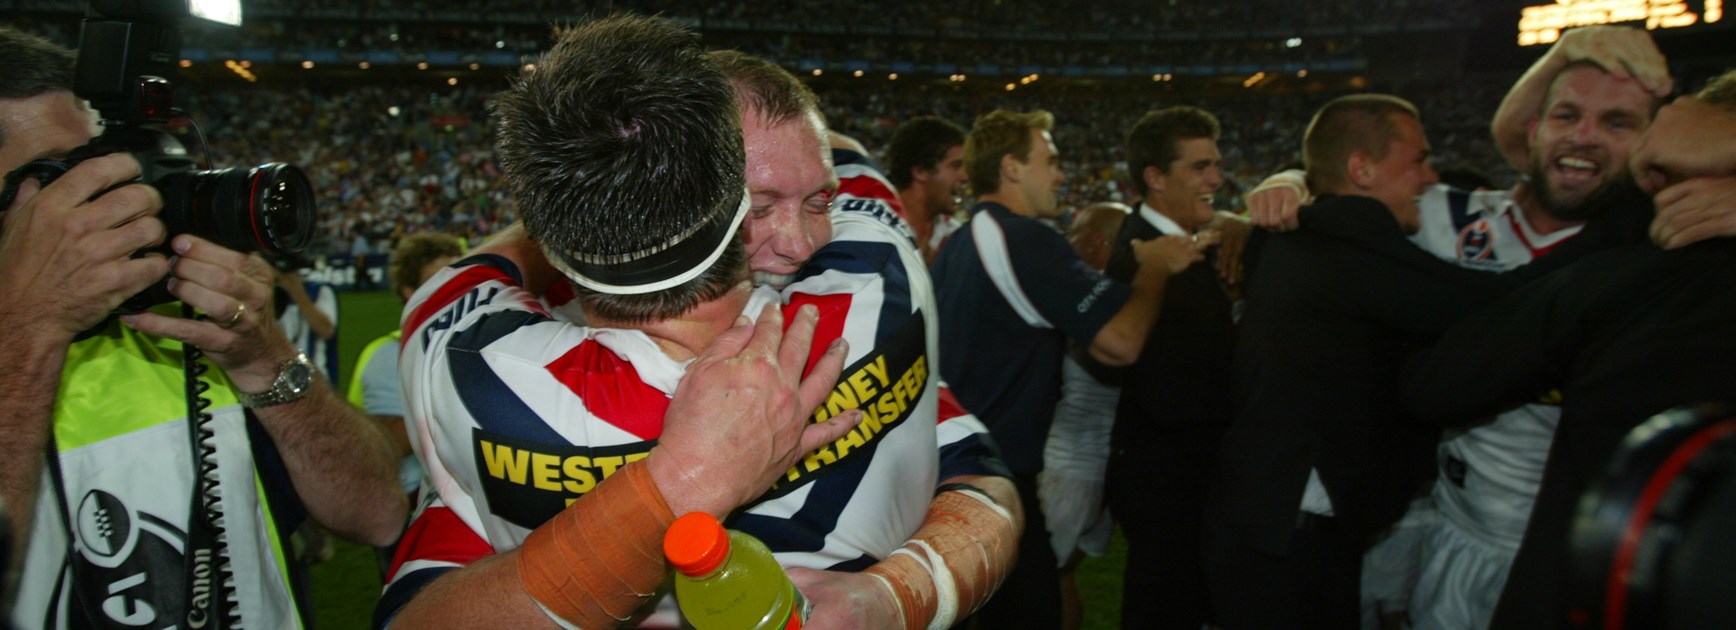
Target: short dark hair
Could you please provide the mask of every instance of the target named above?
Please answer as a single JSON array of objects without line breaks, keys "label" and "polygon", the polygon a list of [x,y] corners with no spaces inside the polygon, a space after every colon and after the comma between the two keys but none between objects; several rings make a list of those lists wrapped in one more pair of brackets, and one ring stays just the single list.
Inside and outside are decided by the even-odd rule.
[{"label": "short dark hair", "polygon": [[901,190],[908,187],[912,180],[911,169],[918,168],[928,171],[936,170],[940,161],[951,148],[964,145],[966,131],[954,122],[935,116],[920,116],[908,120],[895,130],[887,149],[888,177],[894,187]]},{"label": "short dark hair", "polygon": [[395,291],[407,289],[414,291],[422,282],[421,272],[429,263],[444,257],[456,258],[463,255],[464,249],[457,238],[449,234],[437,232],[424,232],[405,237],[391,253],[388,265],[389,277]]},{"label": "short dark hair", "polygon": [[809,87],[782,67],[761,58],[734,50],[720,50],[709,53],[710,58],[731,82],[743,114],[750,110],[759,112],[768,126],[775,127],[812,113],[819,114],[818,98]]},{"label": "short dark hair", "polygon": [[1420,120],[1420,114],[1412,103],[1396,96],[1381,94],[1354,94],[1331,100],[1317,112],[1305,133],[1303,154],[1310,190],[1324,191],[1341,187],[1348,180],[1347,163],[1352,154],[1361,153],[1375,160],[1383,160],[1401,131],[1396,116],[1408,116]]},{"label": "short dark hair", "polygon": [[1042,110],[1020,113],[1002,109],[998,109],[977,118],[966,138],[964,153],[965,169],[974,195],[997,193],[1001,185],[1000,166],[1003,156],[1010,154],[1021,162],[1028,162],[1033,144],[1031,137],[1031,130],[1047,131],[1053,129],[1054,117],[1050,112]]},{"label": "short dark hair", "polygon": [[1128,135],[1126,143],[1128,170],[1137,195],[1148,193],[1144,173],[1147,167],[1155,166],[1161,172],[1168,173],[1170,165],[1180,157],[1179,143],[1185,140],[1208,138],[1215,141],[1220,137],[1221,129],[1219,122],[1210,112],[1196,107],[1178,106],[1146,113],[1134,126]]},{"label": "short dark hair", "polygon": [[[617,15],[563,30],[556,42],[495,101],[500,162],[529,234],[559,264],[566,252],[593,259],[629,259],[664,250],[715,221],[733,221],[745,194],[744,153],[740,118],[729,82],[700,48],[698,35],[657,18]],[[746,276],[746,254],[738,238],[730,238],[719,258],[699,276],[668,289],[633,295],[600,293],[579,283],[579,299],[601,316],[626,324],[668,319],[721,295]]]},{"label": "short dark hair", "polygon": [[[0,89],[0,99],[25,99],[56,91],[73,91],[76,58],[73,52],[46,39],[5,26],[0,26]],[[5,146],[7,133],[4,124],[0,120],[0,146]]]},{"label": "short dark hair", "polygon": [[1695,95],[1699,100],[1731,110],[1736,112],[1736,69],[1731,69],[1712,79]]}]

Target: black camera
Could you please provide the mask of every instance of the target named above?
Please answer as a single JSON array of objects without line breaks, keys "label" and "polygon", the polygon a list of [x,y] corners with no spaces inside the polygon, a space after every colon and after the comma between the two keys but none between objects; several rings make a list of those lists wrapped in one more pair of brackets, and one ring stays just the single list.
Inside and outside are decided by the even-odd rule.
[{"label": "black camera", "polygon": [[1736,538],[1729,535],[1736,526],[1736,405],[1712,404],[1671,410],[1633,428],[1613,455],[1604,477],[1591,485],[1581,497],[1571,531],[1568,613],[1563,627],[1612,629],[1633,628],[1729,628],[1736,619],[1736,599],[1730,598],[1730,585],[1736,578]]},{"label": "black camera", "polygon": [[[179,19],[191,17],[239,26],[239,0],[93,0],[83,21],[74,80],[74,94],[89,101],[102,117],[103,132],[88,144],[75,150],[64,160],[38,159],[8,174],[0,198],[0,208],[9,207],[23,178],[36,177],[45,185],[86,159],[119,152],[131,153],[143,167],[140,181],[157,188],[165,202],[160,216],[170,238],[188,232],[237,251],[284,256],[304,249],[316,229],[312,186],[298,167],[283,163],[201,171],[181,142],[161,128],[181,113],[174,108],[174,78],[180,53]],[[136,312],[174,299],[162,282],[123,302],[117,312]]]}]

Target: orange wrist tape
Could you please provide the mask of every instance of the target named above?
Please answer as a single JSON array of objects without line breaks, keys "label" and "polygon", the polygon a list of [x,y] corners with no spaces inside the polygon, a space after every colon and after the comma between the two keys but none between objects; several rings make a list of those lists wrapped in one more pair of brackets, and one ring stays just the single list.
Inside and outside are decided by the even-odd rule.
[{"label": "orange wrist tape", "polygon": [[661,541],[674,518],[643,461],[629,464],[530,534],[518,551],[518,575],[525,591],[550,614],[566,624],[587,629],[615,627],[647,602],[667,575]]},{"label": "orange wrist tape", "polygon": [[987,601],[1010,570],[1016,557],[1018,532],[1010,513],[985,495],[970,491],[947,491],[937,496],[931,505],[923,525],[909,543],[866,571],[887,581],[902,610],[907,630],[950,627],[957,619],[967,616]]},{"label": "orange wrist tape", "polygon": [[887,558],[869,567],[865,572],[881,579],[891,591],[900,608],[905,630],[922,630],[927,627],[927,621],[935,616],[938,604],[933,570],[925,556],[911,552],[907,546],[896,550]]}]

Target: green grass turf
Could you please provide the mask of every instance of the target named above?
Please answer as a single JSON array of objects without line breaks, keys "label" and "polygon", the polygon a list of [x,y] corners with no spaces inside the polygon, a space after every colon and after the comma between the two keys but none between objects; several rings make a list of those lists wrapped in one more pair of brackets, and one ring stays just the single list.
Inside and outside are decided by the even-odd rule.
[{"label": "green grass turf", "polygon": [[[373,608],[381,587],[373,548],[353,544],[331,537],[335,550],[333,560],[312,567],[310,581],[314,626],[319,630],[353,630],[370,628]],[[396,329],[401,308],[399,300],[389,291],[341,292],[339,296],[339,381],[346,390],[357,357],[365,345],[377,337]]]},{"label": "green grass turf", "polygon": [[1083,630],[1108,630],[1120,627],[1120,608],[1123,594],[1122,579],[1126,556],[1126,542],[1118,528],[1104,556],[1084,559],[1077,570],[1077,579],[1084,603]]},{"label": "green grass turf", "polygon": [[[333,559],[313,567],[311,573],[313,620],[318,630],[351,630],[368,628],[381,585],[372,548],[355,545],[333,538],[336,554]],[[356,357],[369,341],[396,328],[400,310],[399,300],[388,291],[340,293],[339,318],[340,382],[347,385]],[[1122,576],[1126,546],[1123,537],[1117,532],[1105,557],[1084,559],[1078,571],[1078,578],[1085,602],[1084,629],[1105,630],[1118,627]]]},{"label": "green grass turf", "polygon": [[332,559],[312,567],[310,576],[313,606],[313,628],[320,630],[364,630],[371,627],[371,617],[382,586],[376,565],[374,549],[346,542],[332,537],[335,553]]},{"label": "green grass turf", "polygon": [[365,345],[374,339],[397,328],[402,305],[399,299],[388,291],[376,291],[356,292],[339,292],[339,327],[340,381],[346,385],[353,371],[356,358]]}]

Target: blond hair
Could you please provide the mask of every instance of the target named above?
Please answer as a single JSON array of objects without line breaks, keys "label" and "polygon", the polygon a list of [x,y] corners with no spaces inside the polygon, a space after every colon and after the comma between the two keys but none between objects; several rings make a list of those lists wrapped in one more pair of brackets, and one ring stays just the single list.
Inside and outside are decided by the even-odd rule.
[{"label": "blond hair", "polygon": [[1021,162],[1028,162],[1033,143],[1030,130],[1047,131],[1053,129],[1054,117],[1049,111],[1041,110],[1021,113],[998,109],[978,118],[966,138],[963,157],[966,173],[974,194],[979,195],[995,193],[1001,187],[1000,166],[1003,155],[1011,155]]}]

